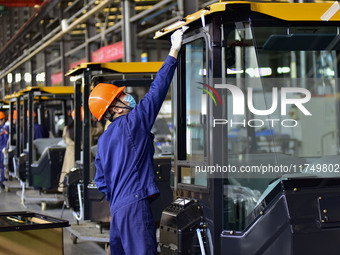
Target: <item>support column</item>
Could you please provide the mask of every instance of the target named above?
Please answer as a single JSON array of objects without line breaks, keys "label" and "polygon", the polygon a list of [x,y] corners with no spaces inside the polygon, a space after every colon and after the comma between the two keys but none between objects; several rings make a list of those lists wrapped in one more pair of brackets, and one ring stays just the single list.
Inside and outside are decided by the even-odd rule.
[{"label": "support column", "polygon": [[5,77],[3,78],[4,82],[4,87],[5,85],[4,90],[4,95],[2,96],[8,95],[6,94],[10,94],[10,87],[8,82],[7,77]]},{"label": "support column", "polygon": [[52,86],[52,81],[51,77],[52,73],[51,74],[51,69],[48,65],[48,64],[51,60],[51,52],[49,50],[45,50],[43,54],[44,54],[44,64],[45,80],[45,86]]},{"label": "support column", "polygon": [[95,27],[96,22],[95,18],[90,18],[86,23],[86,29],[85,40],[86,44],[85,51],[87,62],[92,62],[92,52],[93,52],[98,49],[96,49],[94,43],[89,42],[89,38],[90,38],[96,35],[96,25]]},{"label": "support column", "polygon": [[184,15],[184,7],[183,0],[177,0],[179,15],[181,17],[185,16]]},{"label": "support column", "polygon": [[199,7],[198,0],[183,0],[183,7],[184,17],[193,13],[199,10]]},{"label": "support column", "polygon": [[[61,38],[60,47],[61,64],[62,82],[62,86],[70,86],[70,84],[69,77],[64,76],[68,71],[70,62],[68,57],[66,55],[67,52],[71,50],[71,38],[70,34],[66,34]],[[62,20],[69,18],[65,15],[63,11],[66,7],[66,3],[60,3],[61,5],[59,11],[59,17],[61,28],[64,29],[63,26],[65,26],[61,23],[65,21]]]},{"label": "support column", "polygon": [[69,79],[70,78],[65,76],[69,69],[69,60],[67,56],[66,55],[66,51],[67,53],[70,49],[71,51],[71,38],[69,34],[67,34],[61,39],[60,46],[61,65],[62,79],[62,86],[69,86],[70,84]]},{"label": "support column", "polygon": [[21,76],[20,84],[20,88],[22,89],[26,87],[25,78],[24,80],[25,73],[25,69],[22,65],[19,70],[20,70],[20,78]]},{"label": "support column", "polygon": [[20,73],[20,68],[15,70],[14,70],[12,74],[13,74],[13,81],[12,85],[14,92],[16,92],[20,90],[20,85],[21,87],[20,81],[17,81],[17,74]]},{"label": "support column", "polygon": [[123,28],[122,35],[123,33],[124,51],[124,62],[132,62],[132,40],[131,31],[130,16],[131,18],[130,1],[128,0],[124,0],[120,3],[122,4],[123,16]]},{"label": "support column", "polygon": [[31,86],[33,87],[37,86],[36,79],[36,74],[34,70],[36,69],[36,57],[32,57],[34,58],[31,58],[29,64],[30,62],[29,72],[31,75]]}]

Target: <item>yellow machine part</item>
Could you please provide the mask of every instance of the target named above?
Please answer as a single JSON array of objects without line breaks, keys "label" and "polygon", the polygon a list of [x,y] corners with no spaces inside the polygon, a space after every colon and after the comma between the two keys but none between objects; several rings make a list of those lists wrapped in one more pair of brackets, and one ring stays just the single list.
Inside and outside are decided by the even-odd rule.
[{"label": "yellow machine part", "polygon": [[[333,6],[333,2],[325,3],[271,3],[239,1],[232,1],[222,2],[213,4],[199,11],[185,17],[185,19],[176,22],[160,30],[155,33],[154,39],[159,38],[183,26],[188,26],[194,21],[201,19],[202,14],[204,16],[210,15],[214,13],[220,12],[224,12],[228,13],[228,6],[237,5],[248,5],[251,11],[260,13],[276,18],[288,21],[313,21],[328,22],[328,21],[324,21],[320,18]],[[340,12],[336,12],[329,20],[330,21],[340,21]]]},{"label": "yellow machine part", "polygon": [[124,73],[128,74],[137,73],[157,73],[159,69],[160,69],[163,63],[164,62],[117,62],[113,63],[83,63],[72,69],[65,75],[68,76],[72,76],[77,75],[82,73],[84,69],[95,69],[106,70],[115,73]]}]

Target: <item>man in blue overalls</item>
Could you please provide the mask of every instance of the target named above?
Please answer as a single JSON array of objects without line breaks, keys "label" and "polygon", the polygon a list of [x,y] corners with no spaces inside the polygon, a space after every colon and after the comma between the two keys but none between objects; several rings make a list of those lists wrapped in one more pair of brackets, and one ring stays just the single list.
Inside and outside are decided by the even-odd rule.
[{"label": "man in blue overalls", "polygon": [[2,189],[4,187],[3,182],[5,181],[4,162],[4,156],[2,151],[6,146],[7,148],[7,143],[9,136],[9,126],[6,125],[6,116],[4,112],[0,111],[0,166],[1,170],[0,185]]},{"label": "man in blue overalls", "polygon": [[150,131],[166,96],[177,65],[177,56],[182,44],[182,30],[177,30],[171,37],[171,48],[168,56],[152,84],[149,91],[137,105],[132,96],[123,92],[125,87],[117,87],[113,85],[101,83],[94,88],[89,97],[89,109],[99,121],[104,117],[112,122],[100,138],[98,142],[98,149],[95,162],[96,168],[96,175],[95,180],[98,190],[106,194],[107,199],[110,203],[111,218],[110,233],[110,249],[112,254],[150,255],[157,254],[157,246],[154,220],[151,212],[150,197],[158,196],[159,192],[154,175],[153,164],[154,147],[153,142],[154,137]]},{"label": "man in blue overalls", "polygon": [[48,138],[49,136],[49,134],[47,130],[43,124],[39,124],[38,121],[37,115],[34,111],[33,113],[34,119],[34,140],[41,138]]}]

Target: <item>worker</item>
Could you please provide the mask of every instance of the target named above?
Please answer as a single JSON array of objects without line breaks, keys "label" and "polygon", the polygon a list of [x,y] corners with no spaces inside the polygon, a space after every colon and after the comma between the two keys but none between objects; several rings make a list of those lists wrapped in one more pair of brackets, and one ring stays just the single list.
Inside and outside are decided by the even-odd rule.
[{"label": "worker", "polygon": [[7,143],[9,135],[9,127],[10,126],[6,125],[6,116],[4,112],[2,111],[0,111],[0,153],[0,165],[1,171],[0,184],[1,188],[4,188],[4,184],[3,183],[5,180],[4,161],[3,148],[7,147]]},{"label": "worker", "polygon": [[[12,117],[12,122],[13,126],[11,132],[14,132],[12,133],[13,137],[13,140],[17,139],[16,138],[16,136],[14,135],[16,131],[16,127],[15,129],[17,118],[17,110],[13,110]],[[5,124],[6,124],[7,127],[8,125],[8,130],[10,130],[10,115],[8,115],[8,118]]]},{"label": "worker", "polygon": [[172,45],[168,56],[152,84],[149,91],[137,105],[132,96],[124,92],[124,87],[118,87],[114,85],[101,83],[96,86],[92,91],[89,98],[89,109],[98,120],[105,118],[112,122],[100,138],[98,142],[98,149],[95,161],[96,169],[95,182],[99,191],[106,194],[106,198],[110,203],[111,220],[110,231],[110,249],[112,254],[157,254],[157,246],[154,220],[151,212],[150,199],[160,194],[156,182],[153,167],[153,159],[154,149],[153,140],[154,136],[150,132],[167,93],[177,65],[177,56],[182,44],[182,30],[178,30],[170,36]]},{"label": "worker", "polygon": [[[46,128],[43,124],[39,124],[36,112],[33,112],[34,122],[34,141],[35,139],[44,138],[48,138],[49,136],[49,134]],[[28,110],[27,112],[27,117],[29,117]]]},{"label": "worker", "polygon": [[[17,111],[15,110],[13,110],[13,111],[12,117],[13,121],[14,126],[16,124],[17,116]],[[8,125],[9,127],[10,123],[9,125],[10,119],[10,115],[8,115],[8,120],[6,121],[6,125]]]},{"label": "worker", "polygon": [[[74,123],[75,115],[75,111],[74,109],[71,113],[72,121],[70,124],[64,127],[62,136],[66,145],[66,149],[62,168],[59,180],[58,192],[63,192],[63,188],[64,188],[63,184],[65,176],[67,175],[74,166],[75,160],[75,146],[74,139],[75,141]],[[93,140],[94,138],[99,136],[103,133],[104,129],[103,125],[99,122],[95,120],[95,127],[91,127],[90,135],[91,139],[91,147],[93,144]],[[83,108],[81,105],[81,121],[83,121]]]}]

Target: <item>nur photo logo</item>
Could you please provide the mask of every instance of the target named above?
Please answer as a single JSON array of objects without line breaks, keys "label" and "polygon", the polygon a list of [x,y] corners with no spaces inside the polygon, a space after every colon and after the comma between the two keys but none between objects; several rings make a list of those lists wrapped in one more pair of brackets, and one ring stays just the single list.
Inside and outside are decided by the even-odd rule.
[{"label": "nur photo logo", "polygon": [[[222,106],[223,106],[222,101],[219,95],[215,89],[211,86],[207,84],[202,82],[198,82],[198,83],[203,85],[205,87],[209,89],[215,94],[219,101],[221,105]],[[212,99],[215,105],[216,107],[217,105],[217,103],[212,93],[206,89],[204,88],[196,87],[201,90],[202,90],[208,94]]]},{"label": "nur photo logo", "polygon": [[[232,127],[237,125],[255,127],[262,127],[266,124],[272,127],[279,123],[284,127],[294,127],[298,125],[298,122],[294,119],[286,119],[282,117],[287,115],[287,108],[294,107],[307,116],[313,115],[308,110],[304,104],[308,103],[311,99],[311,95],[310,91],[304,88],[290,87],[280,87],[282,88],[272,87],[271,96],[272,96],[271,105],[266,107],[268,109],[257,109],[254,104],[255,99],[252,86],[247,88],[246,94],[237,86],[230,84],[217,84],[213,87],[203,82],[197,82],[204,87],[196,87],[204,92],[207,94],[202,94],[202,114],[207,114],[207,96],[208,94],[216,106],[218,105],[217,100],[218,100],[222,108],[223,104],[221,98],[216,89],[228,89],[230,100],[232,101],[232,105],[228,106],[232,108],[232,116],[228,116],[228,119],[213,118],[213,128],[217,125],[223,125],[228,124]],[[241,120],[237,117],[237,121],[232,119],[233,116],[246,116],[246,110],[255,116],[256,115],[262,117],[257,119],[246,119]],[[270,118],[271,114],[275,113],[278,108],[280,112],[281,118]]]}]

